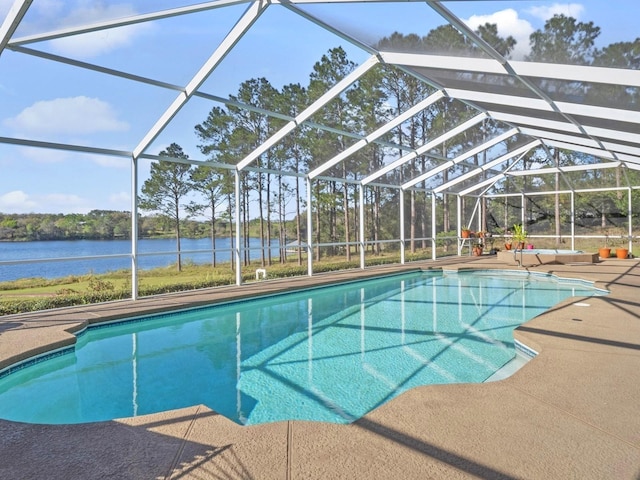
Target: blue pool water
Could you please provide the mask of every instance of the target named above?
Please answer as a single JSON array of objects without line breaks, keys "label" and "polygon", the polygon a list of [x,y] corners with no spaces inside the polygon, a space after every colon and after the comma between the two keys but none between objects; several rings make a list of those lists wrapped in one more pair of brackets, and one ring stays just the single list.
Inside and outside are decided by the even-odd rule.
[{"label": "blue pool water", "polygon": [[240,424],[254,424],[291,419],[349,423],[405,391],[420,385],[484,381],[515,357],[513,329],[568,297],[606,294],[584,282],[558,281],[548,276],[487,271],[478,273],[429,272],[392,276],[243,301],[88,328],[80,337],[75,348],[0,375],[0,418],[35,423],[78,423],[122,418],[202,404]]}]

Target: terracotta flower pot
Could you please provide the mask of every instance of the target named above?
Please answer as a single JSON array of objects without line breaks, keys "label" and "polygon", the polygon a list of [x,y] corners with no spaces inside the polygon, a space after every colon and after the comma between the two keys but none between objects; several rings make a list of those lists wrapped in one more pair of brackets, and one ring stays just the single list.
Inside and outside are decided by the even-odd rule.
[{"label": "terracotta flower pot", "polygon": [[461,232],[461,237],[464,238],[470,238],[470,234],[471,234],[470,230],[463,229]]},{"label": "terracotta flower pot", "polygon": [[599,249],[599,257],[602,258],[609,258],[611,255],[611,250],[612,249],[603,247]]},{"label": "terracotta flower pot", "polygon": [[628,258],[629,251],[627,250],[629,249],[621,248],[617,248],[616,251],[616,257],[620,259],[624,259]]}]

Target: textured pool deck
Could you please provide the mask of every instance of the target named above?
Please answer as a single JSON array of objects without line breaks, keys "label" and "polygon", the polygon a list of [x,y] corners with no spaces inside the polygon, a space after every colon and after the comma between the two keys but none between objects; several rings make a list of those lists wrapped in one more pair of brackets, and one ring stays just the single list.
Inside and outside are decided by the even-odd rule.
[{"label": "textured pool deck", "polygon": [[[294,421],[247,427],[239,426],[203,406],[110,422],[65,426],[29,425],[0,420],[0,478],[5,479],[259,479],[495,479],[640,479],[640,270],[637,260],[612,260],[586,265],[543,265],[525,270],[549,272],[562,276],[588,279],[611,291],[609,296],[566,301],[517,329],[515,336],[540,354],[508,379],[490,383],[422,387],[411,390],[350,425],[341,425]],[[515,268],[489,256],[452,259],[294,279],[267,281],[234,287],[26,315],[0,317],[0,369],[25,356],[25,352],[43,351],[73,342],[72,332],[86,323],[226,299],[356,277],[419,268]]]}]

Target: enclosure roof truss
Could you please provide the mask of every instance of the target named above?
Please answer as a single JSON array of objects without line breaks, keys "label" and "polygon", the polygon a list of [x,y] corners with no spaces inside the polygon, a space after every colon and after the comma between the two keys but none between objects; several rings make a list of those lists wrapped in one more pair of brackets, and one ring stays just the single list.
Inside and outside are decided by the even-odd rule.
[{"label": "enclosure roof truss", "polygon": [[[629,69],[516,61],[503,57],[445,6],[445,1],[424,0],[420,2],[437,13],[443,20],[453,26],[478,48],[486,58],[380,51],[356,38],[336,23],[315,17],[302,7],[311,4],[380,4],[381,0],[277,0],[259,1],[217,0],[25,36],[14,37],[32,2],[27,0],[15,0],[0,28],[0,55],[7,49],[19,54],[30,55],[107,75],[112,75],[150,87],[176,91],[177,95],[130,151],[116,149],[41,141],[3,136],[0,143],[138,158],[160,159],[148,149],[192,97],[196,97],[253,111],[285,121],[285,125],[231,168],[239,170],[256,170],[255,161],[302,125],[350,137],[357,140],[304,174],[310,179],[347,179],[331,177],[330,170],[373,142],[398,155],[380,167],[371,167],[356,183],[362,185],[388,185],[382,177],[404,167],[422,154],[434,159],[428,170],[414,173],[393,188],[414,189],[422,182],[435,179],[443,170],[463,167],[469,170],[432,188],[433,193],[467,194],[488,187],[508,176],[535,174],[536,170],[521,172],[513,169],[517,161],[504,168],[503,164],[514,157],[520,159],[538,147],[565,150],[589,156],[597,162],[567,167],[551,166],[539,169],[538,174],[624,167],[640,170],[640,111],[588,103],[586,96],[581,102],[555,98],[540,85],[543,81],[566,82],[588,85],[607,85],[633,89],[640,88],[640,71]],[[285,8],[366,52],[369,57],[294,118],[248,105],[201,89],[206,80],[268,9]],[[28,47],[45,41],[181,16],[192,15],[242,4],[247,5],[237,21],[185,85],[177,85],[157,79],[95,65]],[[393,65],[436,88],[434,93],[388,118],[386,123],[368,132],[353,132],[313,122],[311,117],[352,86],[368,71],[379,64]],[[384,138],[396,128],[435,103],[444,100],[461,102],[477,110],[476,114],[443,132],[436,133],[421,145],[407,147]],[[433,150],[461,133],[477,128],[488,120],[500,126],[500,133],[462,152],[447,152],[440,159]],[[503,143],[507,152],[483,164],[474,165],[466,161]],[[517,88],[503,92],[493,91],[485,78],[509,79]],[[455,186],[479,178],[475,184],[457,192]],[[519,145],[510,153],[507,144],[518,136]],[[192,163],[207,163],[195,158]]]}]

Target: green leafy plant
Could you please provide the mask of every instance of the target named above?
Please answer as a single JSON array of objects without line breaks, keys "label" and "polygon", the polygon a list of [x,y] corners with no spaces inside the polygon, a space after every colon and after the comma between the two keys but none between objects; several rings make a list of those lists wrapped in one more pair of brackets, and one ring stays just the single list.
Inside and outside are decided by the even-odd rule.
[{"label": "green leafy plant", "polygon": [[513,234],[512,236],[513,240],[516,244],[520,244],[525,242],[528,236],[528,232],[527,232],[522,224],[514,224],[513,227]]}]

